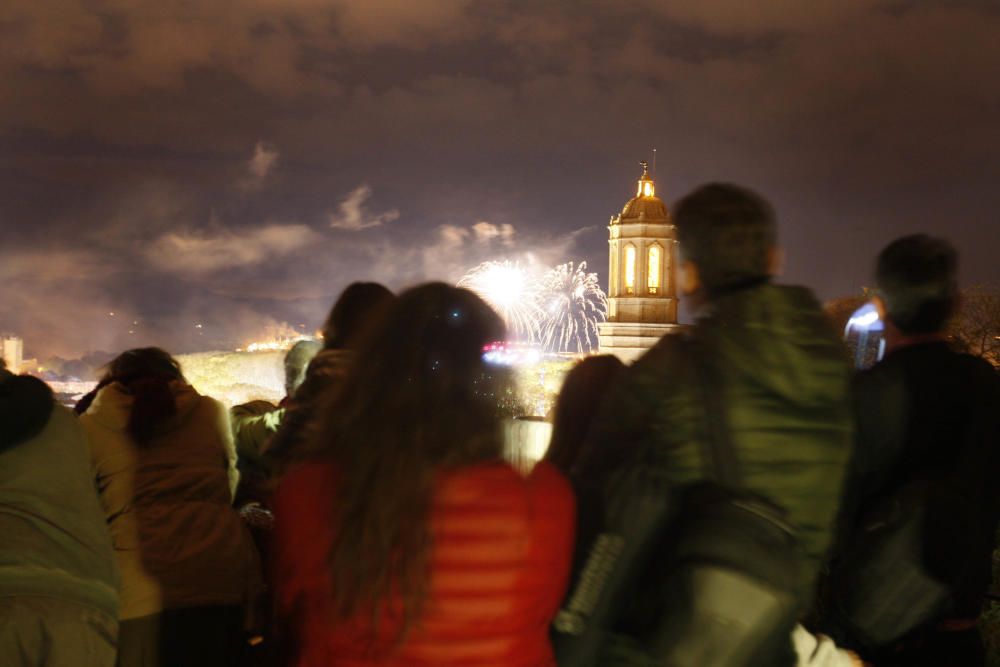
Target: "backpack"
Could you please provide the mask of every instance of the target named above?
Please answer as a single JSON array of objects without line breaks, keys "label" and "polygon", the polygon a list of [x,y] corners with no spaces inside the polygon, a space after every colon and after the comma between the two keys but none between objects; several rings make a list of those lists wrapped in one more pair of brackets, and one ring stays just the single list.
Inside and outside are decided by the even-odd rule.
[{"label": "backpack", "polygon": [[938,501],[947,502],[942,496],[954,494],[945,484],[914,480],[867,512],[849,547],[830,574],[828,611],[843,641],[861,650],[872,651],[887,648],[914,630],[947,614],[953,604],[951,587],[931,574],[926,566],[923,552],[928,512]]},{"label": "backpack", "polygon": [[[709,437],[700,444],[704,481],[672,490],[660,466],[649,466],[641,452],[610,480],[604,531],[597,537],[563,607],[554,621],[553,644],[560,667],[610,667],[614,665],[654,665],[674,667],[737,667],[794,663],[790,637],[804,602],[800,573],[804,557],[795,528],[788,521],[783,510],[770,500],[745,489],[727,424],[722,387],[708,357],[689,341],[702,395]],[[654,590],[654,606],[637,612],[633,601],[639,588]]]}]

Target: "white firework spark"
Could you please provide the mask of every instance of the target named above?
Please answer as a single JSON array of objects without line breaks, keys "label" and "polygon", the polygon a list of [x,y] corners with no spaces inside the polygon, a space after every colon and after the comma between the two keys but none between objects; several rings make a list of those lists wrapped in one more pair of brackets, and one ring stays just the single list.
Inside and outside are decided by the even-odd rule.
[{"label": "white firework spark", "polygon": [[463,287],[474,292],[490,305],[503,319],[511,336],[515,339],[525,342],[538,342],[544,315],[541,305],[541,284],[533,272],[523,267],[518,262],[502,261],[487,261],[468,271],[458,283],[458,287]]},{"label": "white firework spark", "polygon": [[564,353],[586,353],[597,349],[599,345],[598,324],[606,321],[608,306],[607,296],[601,288],[596,272],[587,273],[587,262],[583,261],[576,265],[570,262],[554,267],[545,274],[543,303],[546,317],[541,331],[540,342],[549,352]]}]

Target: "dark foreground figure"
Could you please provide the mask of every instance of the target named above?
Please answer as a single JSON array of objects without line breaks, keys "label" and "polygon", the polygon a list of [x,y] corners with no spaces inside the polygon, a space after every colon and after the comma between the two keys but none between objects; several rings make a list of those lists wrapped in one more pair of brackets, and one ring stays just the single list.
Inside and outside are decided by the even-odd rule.
[{"label": "dark foreground figure", "polygon": [[[715,184],[702,187],[676,204],[675,216],[683,263],[682,291],[701,307],[699,319],[688,335],[668,336],[625,372],[602,409],[574,483],[583,498],[598,496],[605,510],[580,517],[582,545],[589,568],[579,578],[556,624],[560,664],[577,665],[789,666],[796,663],[791,637],[798,615],[809,603],[815,577],[831,540],[841,484],[851,445],[849,370],[844,351],[813,295],[806,288],[775,285],[771,280],[775,256],[775,221],[770,206],[756,194],[735,186]],[[588,591],[606,553],[622,553],[606,582],[620,582],[621,588],[590,608]],[[778,528],[776,559],[755,550],[761,530],[772,534],[779,522],[794,526],[791,537]],[[760,524],[739,506],[760,507],[781,521]],[[586,640],[593,626],[600,626],[596,643]],[[726,462],[713,458],[727,451]]]},{"label": "dark foreground figure", "polygon": [[[986,361],[952,350],[945,336],[945,325],[957,306],[957,253],[946,241],[922,236],[900,238],[883,250],[878,259],[876,303],[885,321],[888,351],[884,360],[861,374],[856,381],[857,445],[845,490],[840,543],[834,558],[828,605],[828,629],[843,643],[861,651],[879,665],[972,667],[984,664],[983,647],[975,625],[991,578],[991,557],[1000,511],[1000,377]],[[913,629],[897,620],[909,613]],[[888,641],[896,626],[906,634]]]}]

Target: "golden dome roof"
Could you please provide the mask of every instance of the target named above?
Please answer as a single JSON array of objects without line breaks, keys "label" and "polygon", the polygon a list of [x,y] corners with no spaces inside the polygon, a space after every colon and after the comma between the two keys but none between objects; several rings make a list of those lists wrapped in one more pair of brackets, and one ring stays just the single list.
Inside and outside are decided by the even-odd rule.
[{"label": "golden dome roof", "polygon": [[666,204],[660,199],[654,195],[652,196],[638,196],[631,199],[624,206],[621,213],[621,218],[623,221],[627,219],[659,219],[664,220],[668,218],[668,213]]}]

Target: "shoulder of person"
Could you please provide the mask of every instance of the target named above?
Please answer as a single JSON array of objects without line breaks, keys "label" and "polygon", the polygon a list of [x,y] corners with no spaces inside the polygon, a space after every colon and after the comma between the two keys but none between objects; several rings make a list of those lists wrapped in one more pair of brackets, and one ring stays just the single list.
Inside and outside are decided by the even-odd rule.
[{"label": "shoulder of person", "polygon": [[993,414],[996,421],[1000,421],[1000,370],[995,367],[983,358],[963,353],[958,355],[961,359],[964,374],[967,379],[966,388],[966,397],[978,404],[980,411],[986,411]]},{"label": "shoulder of person", "polygon": [[900,357],[893,355],[889,355],[868,368],[859,371],[854,374],[852,383],[855,390],[863,392],[873,390],[879,390],[890,384],[901,384],[905,379],[905,373],[904,364]]},{"label": "shoulder of person", "polygon": [[78,417],[69,407],[55,403],[52,407],[49,421],[52,423],[58,423],[75,432],[84,433]]},{"label": "shoulder of person", "polygon": [[625,368],[616,381],[616,386],[623,387],[645,386],[651,383],[658,386],[662,385],[667,377],[676,371],[687,366],[686,358],[691,354],[692,346],[692,331],[664,335],[655,345],[630,365]]},{"label": "shoulder of person", "polygon": [[124,429],[132,401],[132,397],[125,393],[120,383],[111,383],[99,389],[86,411],[79,415],[79,420],[88,430],[99,428],[106,431],[120,431]]},{"label": "shoulder of person", "polygon": [[675,360],[680,355],[685,353],[690,347],[694,328],[674,334],[663,335],[653,347],[641,356],[628,368],[641,370],[646,368],[653,367]]},{"label": "shoulder of person", "polygon": [[775,283],[771,283],[762,288],[766,290],[772,290],[785,296],[788,300],[793,301],[801,305],[808,305],[820,309],[822,308],[821,304],[814,292],[811,288],[801,285]]},{"label": "shoulder of person", "polygon": [[[230,411],[224,403],[219,400],[209,396],[198,393],[192,386],[193,395],[191,399],[198,408],[208,413],[215,415],[220,415],[228,421],[230,415]],[[178,407],[181,408],[180,404]]]},{"label": "shoulder of person", "polygon": [[51,437],[57,438],[60,442],[60,450],[66,452],[89,452],[89,440],[86,432],[78,417],[71,409],[57,403],[53,407],[42,434],[47,438],[51,432]]},{"label": "shoulder of person", "polygon": [[994,366],[982,357],[977,356],[966,353],[955,353],[967,370],[968,373],[978,381],[988,385],[1000,386],[1000,369]]}]

